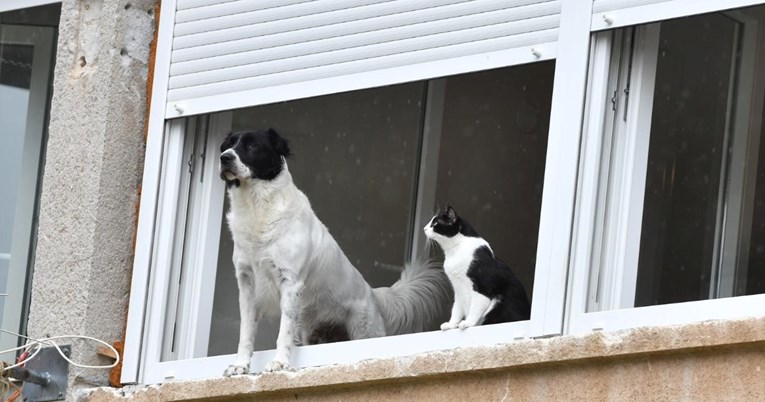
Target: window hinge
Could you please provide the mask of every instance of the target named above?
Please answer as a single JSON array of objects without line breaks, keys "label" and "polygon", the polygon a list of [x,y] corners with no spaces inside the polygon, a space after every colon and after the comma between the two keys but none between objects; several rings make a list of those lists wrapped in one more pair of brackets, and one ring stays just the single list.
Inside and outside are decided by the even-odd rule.
[{"label": "window hinge", "polygon": [[612,104],[612,111],[616,111],[617,107],[618,99],[618,90],[614,90],[613,94],[610,100]]},{"label": "window hinge", "polygon": [[629,84],[623,91],[624,93],[625,99],[623,115],[623,121],[627,122],[627,117],[629,101]]}]

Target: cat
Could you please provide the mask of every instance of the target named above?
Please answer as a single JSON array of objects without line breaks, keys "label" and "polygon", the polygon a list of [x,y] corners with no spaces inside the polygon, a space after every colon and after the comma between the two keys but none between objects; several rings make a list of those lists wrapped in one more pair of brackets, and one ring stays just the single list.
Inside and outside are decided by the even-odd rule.
[{"label": "cat", "polygon": [[441,325],[442,330],[458,328],[463,329],[471,326],[526,320],[530,319],[530,303],[524,287],[507,265],[496,257],[489,244],[465,220],[460,218],[450,205],[443,214],[436,214],[424,228],[426,237],[439,244],[445,254],[444,269],[455,291],[455,296],[450,319]]}]

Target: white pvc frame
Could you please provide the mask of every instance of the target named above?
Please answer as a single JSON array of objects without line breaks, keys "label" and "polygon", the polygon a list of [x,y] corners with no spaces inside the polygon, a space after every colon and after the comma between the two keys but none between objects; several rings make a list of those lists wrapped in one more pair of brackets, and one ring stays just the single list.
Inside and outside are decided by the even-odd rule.
[{"label": "white pvc frame", "polygon": [[[629,26],[700,14],[733,9],[762,4],[762,0],[665,0],[645,5],[639,5],[641,0],[620,0],[627,4],[619,9],[610,11],[600,12],[593,14],[591,27],[592,31],[600,31]],[[630,3],[639,4],[634,6]]]},{"label": "white pvc frame", "polygon": [[[750,0],[669,0],[661,3],[596,14],[592,14],[592,2],[562,1],[559,42],[541,45],[541,56],[535,60],[556,58],[556,66],[537,254],[534,310],[530,321],[438,333],[425,333],[298,348],[293,358],[293,365],[302,366],[353,362],[361,359],[404,356],[431,350],[506,342],[525,337],[549,336],[563,333],[563,319],[568,333],[628,328],[645,325],[679,324],[711,319],[761,315],[765,295],[750,296],[588,313],[587,308],[594,234],[604,235],[596,218],[598,193],[604,191],[599,182],[602,133],[607,100],[599,97],[609,85],[600,81],[607,73],[610,59],[601,60],[608,43],[591,41],[590,32],[654,21],[763,3]],[[188,379],[219,375],[232,360],[231,356],[160,362],[158,337],[167,300],[165,292],[167,280],[163,272],[149,271],[153,261],[165,258],[154,244],[168,224],[160,212],[159,195],[167,191],[168,182],[160,185],[163,145],[184,133],[186,121],[164,119],[198,113],[181,105],[169,105],[166,100],[171,36],[175,14],[175,2],[170,0],[162,8],[145,171],[122,379],[124,383],[151,383],[174,379]],[[263,90],[246,100],[240,96],[210,99],[224,109],[239,107],[245,102],[250,106],[322,94],[423,79],[465,72],[529,62],[529,48],[506,52],[430,63],[313,82],[311,86],[293,85],[278,92]],[[252,359],[254,372],[273,355],[273,351],[257,352]],[[613,285],[624,286],[624,281],[610,280]],[[585,104],[586,90],[590,100]]]},{"label": "white pvc frame", "polygon": [[[523,338],[561,334],[565,277],[568,259],[577,161],[578,135],[571,135],[571,121],[581,125],[581,110],[570,107],[571,99],[583,100],[586,74],[590,8],[564,2],[562,12],[570,17],[561,26],[561,37],[572,38],[564,52],[557,57],[545,174],[534,290],[535,300],[531,320],[458,331],[424,333],[331,344],[301,347],[294,353],[292,363],[297,367],[356,362],[363,359],[404,356],[416,353],[460,347],[501,343]],[[160,362],[162,331],[168,299],[167,291],[171,243],[167,230],[174,230],[174,214],[165,213],[175,205],[173,195],[179,192],[179,184],[168,178],[180,177],[180,157],[177,153],[165,154],[170,160],[162,161],[163,147],[180,149],[176,143],[185,131],[186,120],[164,121],[171,36],[174,15],[174,1],[162,7],[152,104],[142,198],[122,378],[123,383],[154,383],[174,379],[185,379],[218,376],[234,357],[227,356]],[[556,44],[545,45],[471,58],[428,63],[429,73],[419,66],[372,73],[356,79],[314,81],[305,90],[285,91],[296,98],[320,92],[327,93],[407,81],[431,78],[433,73],[454,74],[555,58]],[[250,101],[251,106],[284,100],[284,93],[273,94],[263,91],[259,98]],[[254,353],[252,367],[255,372],[270,359],[273,351]],[[159,180],[163,163],[166,167],[165,179]],[[174,108],[166,112],[177,116],[178,110]],[[200,336],[190,344],[202,344]]]},{"label": "white pvc frame", "polygon": [[[617,68],[616,61],[625,55],[612,57],[613,38],[617,33],[604,32],[597,35],[594,41],[586,127],[583,140],[574,246],[566,327],[567,333],[580,334],[592,331],[615,330],[644,326],[681,324],[713,319],[727,319],[764,315],[765,294],[633,308],[634,303],[645,175],[655,74],[659,24],[637,27],[630,88],[630,100],[625,111],[622,100],[613,113],[609,102],[613,80]],[[750,103],[752,108],[762,109],[762,94],[765,84],[757,79],[753,90],[740,85],[736,90],[738,103]],[[742,215],[747,203],[740,190],[728,196],[728,202],[737,203],[735,217],[723,228],[728,234],[741,232]],[[752,138],[738,134],[733,137],[733,156],[749,167],[756,161],[745,148],[754,146]],[[761,116],[747,107],[737,109],[735,132],[744,132],[751,124],[759,128]],[[754,54],[744,54],[740,68],[741,74],[752,74],[755,67]],[[734,164],[730,167],[737,173],[751,175],[751,169]],[[738,245],[729,243],[722,246],[736,257]],[[744,49],[753,49],[752,38],[745,37]],[[732,184],[744,188],[746,178],[742,177]],[[601,165],[610,160],[619,162],[605,170]],[[597,208],[604,208],[605,219],[598,219]],[[729,277],[727,285],[733,292],[733,285]],[[627,119],[625,124],[620,117],[624,112]],[[610,242],[603,252],[603,241]],[[615,130],[620,138],[611,138]],[[754,35],[750,24],[748,35]],[[760,53],[759,63],[765,61]],[[731,296],[721,292],[718,296]]]}]

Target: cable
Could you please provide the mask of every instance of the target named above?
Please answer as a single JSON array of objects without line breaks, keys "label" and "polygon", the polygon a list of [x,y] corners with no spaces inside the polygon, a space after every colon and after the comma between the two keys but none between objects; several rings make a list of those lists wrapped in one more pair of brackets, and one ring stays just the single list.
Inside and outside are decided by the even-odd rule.
[{"label": "cable", "polygon": [[[22,346],[1,351],[0,354],[12,352],[23,349],[28,352],[32,349],[35,350],[22,359],[14,365],[3,367],[2,372],[12,368],[22,366],[27,362],[34,358],[44,346],[54,347],[64,360],[75,367],[91,369],[104,369],[116,367],[120,360],[120,354],[114,347],[106,342],[96,338],[82,335],[65,335],[49,337],[39,339],[35,339],[10,331],[0,329],[0,332],[6,333],[11,335],[28,340],[26,344]],[[55,341],[61,339],[82,339],[99,343],[106,346],[113,351],[116,358],[112,364],[99,366],[80,364],[75,362],[68,358]]]}]

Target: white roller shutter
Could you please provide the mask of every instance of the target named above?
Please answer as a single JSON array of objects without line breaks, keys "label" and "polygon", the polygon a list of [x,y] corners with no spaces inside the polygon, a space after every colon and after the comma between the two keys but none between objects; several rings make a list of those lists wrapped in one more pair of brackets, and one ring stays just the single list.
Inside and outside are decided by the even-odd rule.
[{"label": "white roller shutter", "polygon": [[168,86],[166,117],[209,112],[302,97],[422,79],[554,57],[560,19],[560,0],[186,0],[177,0]]},{"label": "white roller shutter", "polygon": [[764,0],[593,0],[593,16],[591,28],[594,31],[647,23],[686,16],[749,6],[764,3]]}]

